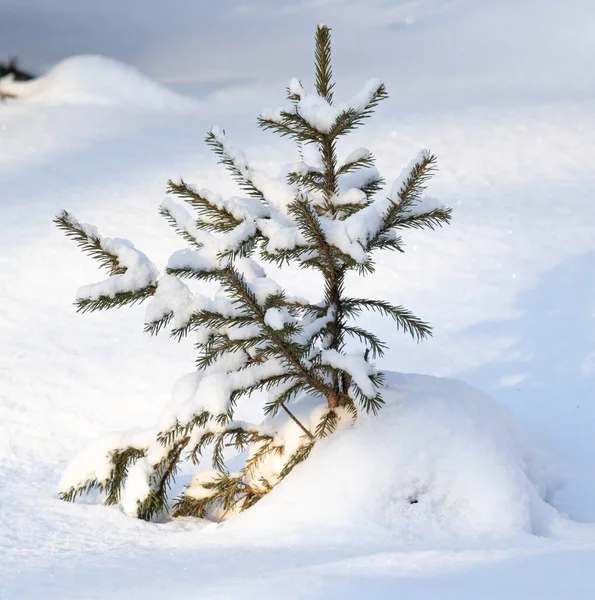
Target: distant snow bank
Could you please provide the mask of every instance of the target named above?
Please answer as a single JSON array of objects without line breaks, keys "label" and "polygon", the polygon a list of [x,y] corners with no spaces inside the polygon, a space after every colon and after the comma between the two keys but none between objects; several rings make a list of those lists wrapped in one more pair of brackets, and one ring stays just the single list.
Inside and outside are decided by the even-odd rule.
[{"label": "distant snow bank", "polygon": [[198,101],[178,95],[146,77],[133,67],[102,56],[83,55],[69,58],[58,63],[45,75],[29,81],[14,81],[11,75],[0,79],[0,93],[8,94],[34,101],[56,104],[92,104],[138,108],[148,110],[191,110],[199,105]]},{"label": "distant snow bank", "polygon": [[224,527],[239,533],[262,529],[274,536],[306,530],[315,537],[334,539],[344,533],[353,539],[354,529],[361,540],[386,533],[403,538],[434,536],[483,535],[506,536],[524,532],[547,536],[563,518],[546,500],[559,485],[548,458],[527,438],[507,409],[476,389],[460,381],[426,376],[387,373],[387,389],[382,393],[387,404],[377,417],[362,415],[353,427],[317,444],[309,459],[253,508],[228,522]]}]

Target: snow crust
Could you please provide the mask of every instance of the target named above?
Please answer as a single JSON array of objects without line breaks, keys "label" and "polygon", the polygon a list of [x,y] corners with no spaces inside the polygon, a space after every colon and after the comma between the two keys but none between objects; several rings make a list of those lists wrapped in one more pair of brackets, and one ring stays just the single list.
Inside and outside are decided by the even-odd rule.
[{"label": "snow crust", "polygon": [[0,79],[0,93],[9,94],[32,101],[56,104],[93,104],[151,110],[168,110],[183,111],[195,109],[200,106],[197,101],[178,95],[146,77],[133,67],[106,57],[91,55],[82,55],[68,58],[56,64],[47,74],[29,81],[14,81],[10,75]]}]

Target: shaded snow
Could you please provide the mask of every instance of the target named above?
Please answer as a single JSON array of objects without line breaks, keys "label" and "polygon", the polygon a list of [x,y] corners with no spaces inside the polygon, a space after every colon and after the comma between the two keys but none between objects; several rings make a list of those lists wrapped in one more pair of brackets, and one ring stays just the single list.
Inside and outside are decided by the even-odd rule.
[{"label": "shaded snow", "polygon": [[225,525],[231,530],[285,533],[291,539],[300,528],[307,527],[310,537],[331,539],[369,539],[391,537],[402,540],[438,536],[473,537],[485,535],[499,537],[525,533],[548,536],[562,528],[565,520],[548,502],[562,483],[551,457],[532,442],[509,411],[489,397],[461,381],[387,372],[387,389],[380,390],[386,403],[378,418],[362,415],[353,427],[318,444],[308,459],[253,509]]},{"label": "shaded snow", "polygon": [[56,104],[95,104],[149,110],[189,110],[199,108],[199,103],[194,100],[180,96],[156,83],[143,75],[133,67],[105,57],[84,55],[71,57],[56,64],[48,73],[30,81],[13,81],[10,75],[0,79],[0,93],[10,94],[29,101]]},{"label": "shaded snow", "polygon": [[[173,81],[172,63],[202,82],[217,74],[200,113],[183,117],[168,109],[155,118],[132,106],[168,107],[179,100],[121,85],[123,73],[103,73],[101,80],[71,84],[0,105],[1,254],[0,420],[6,426],[0,439],[0,597],[26,599],[106,598],[118,593],[130,598],[161,599],[165,585],[181,597],[382,598],[516,600],[591,600],[595,593],[593,523],[595,519],[593,373],[595,292],[592,275],[595,256],[593,79],[590,75],[592,3],[577,0],[562,4],[537,2],[462,2],[352,3],[303,3],[290,7],[212,3],[208,7],[225,15],[225,29],[199,20],[202,4],[185,24],[196,46],[164,43],[138,58],[143,70]],[[380,367],[458,376],[494,394],[561,460],[562,486],[556,490],[549,467],[540,473],[538,459],[517,470],[514,450],[499,462],[489,449],[462,457],[466,472],[424,471],[426,481],[460,483],[452,499],[426,496],[450,518],[431,524],[427,504],[406,505],[396,489],[388,510],[357,515],[347,524],[359,534],[342,540],[313,535],[301,518],[283,531],[253,515],[220,528],[193,521],[146,525],[95,501],[71,506],[55,499],[61,472],[77,450],[105,432],[154,423],[169,398],[173,380],[193,368],[191,342],[181,345],[142,334],[143,307],[102,315],[76,316],[71,305],[77,284],[97,280],[96,266],[50,226],[51,219],[62,207],[101,225],[102,234],[126,236],[158,258],[181,246],[155,212],[168,178],[182,176],[227,196],[239,193],[199,143],[212,123],[222,122],[259,168],[279,170],[282,164],[300,160],[290,147],[248,127],[259,109],[281,97],[289,74],[305,74],[313,13],[334,27],[337,73],[347,92],[373,72],[383,75],[392,98],[338,156],[369,146],[389,184],[420,146],[437,154],[440,169],[429,191],[455,210],[452,227],[432,235],[407,233],[405,255],[379,257],[377,275],[365,281],[366,294],[406,305],[435,325],[435,338],[417,346],[373,315],[361,318],[391,346]],[[270,273],[293,294],[308,297],[319,281],[305,272]],[[433,419],[437,440],[458,432],[474,442],[494,428],[478,428],[477,418],[444,428]],[[500,486],[492,493],[511,509],[506,515],[485,496],[492,482],[479,466],[495,469]],[[244,403],[241,419],[259,420],[261,398]],[[178,384],[180,402],[195,390],[199,382],[193,375]],[[582,524],[560,520],[543,501],[549,486],[551,505]],[[28,35],[19,35],[11,49],[25,60]],[[421,517],[419,537],[404,525],[413,514]],[[200,23],[216,51],[202,54],[206,38],[195,34]],[[509,439],[534,457],[543,456],[513,434]],[[443,466],[457,454],[443,456],[431,445],[431,455]],[[28,0],[12,7],[38,19]],[[48,24],[49,12],[40,21],[44,35],[59,35]],[[356,173],[341,177],[341,190],[353,187]],[[467,474],[483,475],[482,485],[469,488]],[[443,400],[425,397],[424,406],[445,409]],[[343,518],[338,510],[329,513],[329,527]],[[496,520],[509,526],[507,535],[497,535]],[[161,17],[177,18],[168,7],[161,7]],[[445,510],[458,506],[477,507],[460,513]],[[188,482],[191,473],[181,472],[179,485]],[[121,12],[113,10],[109,17],[120,24]],[[126,23],[139,24],[131,8]],[[250,35],[250,44],[229,31]],[[392,529],[403,536],[375,535]],[[426,468],[422,455],[414,463]]]}]

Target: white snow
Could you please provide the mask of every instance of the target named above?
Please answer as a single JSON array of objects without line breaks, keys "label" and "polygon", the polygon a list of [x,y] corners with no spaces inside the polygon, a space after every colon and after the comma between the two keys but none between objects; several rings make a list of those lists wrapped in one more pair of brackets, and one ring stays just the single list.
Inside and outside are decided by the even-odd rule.
[{"label": "white snow", "polygon": [[387,388],[382,391],[385,402],[381,419],[361,414],[355,425],[317,444],[307,462],[302,464],[269,495],[250,511],[226,525],[230,532],[250,531],[257,526],[272,534],[290,535],[307,521],[312,542],[321,539],[357,539],[364,543],[374,538],[394,537],[402,541],[451,536],[458,538],[485,536],[498,538],[526,533],[542,536],[551,536],[572,528],[572,524],[549,503],[562,481],[550,456],[532,442],[508,410],[477,390],[459,381],[422,376],[387,373]]},{"label": "white snow", "polygon": [[291,316],[286,308],[278,309],[280,308],[269,308],[265,314],[265,323],[269,326],[277,330],[281,330],[285,325],[293,320]]},{"label": "white snow", "polygon": [[145,110],[170,110],[181,111],[196,110],[200,105],[197,101],[177,95],[144,76],[132,67],[101,56],[74,56],[58,63],[45,75],[29,81],[13,81],[10,75],[0,79],[0,93],[10,94],[37,103],[99,105],[131,108]]},{"label": "white snow", "polygon": [[377,389],[368,377],[376,372],[372,365],[365,360],[363,356],[348,354],[343,354],[331,349],[321,352],[321,363],[326,364],[346,372],[351,376],[354,382],[368,398],[372,398],[377,394]]},{"label": "white snow", "polygon": [[362,147],[353,151],[344,159],[343,164],[348,165],[370,158],[371,152],[366,148]]},{"label": "white snow", "polygon": [[76,293],[76,298],[94,300],[104,296],[113,298],[116,294],[137,291],[155,283],[159,274],[156,268],[146,255],[136,249],[130,241],[117,238],[101,238],[101,244],[104,249],[117,257],[120,265],[126,269],[125,273],[111,276],[104,281],[80,287]]},{"label": "white snow", "polygon": [[362,191],[356,188],[351,188],[333,197],[332,202],[334,205],[339,206],[349,204],[361,205],[366,203],[367,199],[366,194]]},{"label": "white snow", "polygon": [[[101,73],[80,63],[75,78],[22,85],[17,98],[0,103],[0,323],[0,595],[9,599],[162,598],[165,587],[178,597],[225,598],[401,598],[457,600],[592,600],[594,588],[595,524],[595,414],[593,403],[595,209],[593,80],[589,61],[595,52],[592,3],[576,0],[558,4],[526,0],[386,3],[376,0],[335,3],[181,3],[186,18],[179,20],[169,7],[150,1],[140,20],[137,10],[123,4],[115,11],[80,2],[75,21],[81,36],[54,37],[64,22],[63,0],[42,14],[26,0],[5,15],[7,47],[33,66],[48,64],[101,25],[105,41],[88,36],[98,50],[134,61],[139,69],[201,97],[191,115],[176,109],[181,97],[122,73],[120,64],[102,60]],[[312,22],[332,23],[338,98],[374,72],[383,76],[391,99],[337,153],[342,158],[358,145],[371,148],[389,185],[374,198],[385,198],[396,175],[421,146],[437,154],[439,170],[427,191],[454,210],[452,226],[434,233],[405,232],[406,254],[378,255],[376,276],[346,282],[348,292],[402,303],[434,325],[434,339],[417,345],[374,314],[361,317],[360,325],[373,329],[391,348],[377,367],[457,377],[493,394],[495,403],[458,382],[404,376],[393,382],[386,429],[369,442],[373,424],[382,429],[384,421],[367,419],[315,448],[312,458],[251,511],[220,526],[193,520],[146,524],[100,504],[95,495],[70,505],[56,499],[58,481],[78,451],[97,439],[96,462],[71,478],[106,473],[107,432],[139,427],[144,437],[156,421],[165,425],[172,382],[193,368],[192,338],[179,345],[167,337],[142,334],[143,315],[150,305],[79,316],[70,305],[78,282],[98,280],[96,264],[53,228],[50,221],[63,207],[99,225],[102,232],[127,236],[158,261],[182,245],[155,211],[169,178],[185,177],[238,202],[236,218],[247,201],[200,142],[213,122],[224,123],[258,170],[274,174],[301,158],[289,142],[256,132],[252,119],[276,95],[283,97],[288,71],[301,74],[310,90]],[[291,294],[316,301],[320,282],[315,273],[266,269]],[[202,374],[192,373],[176,385],[175,400],[182,404],[195,394]],[[259,423],[262,395],[243,403],[239,419]],[[343,192],[378,173],[370,168],[340,176]],[[221,303],[208,284],[189,282],[193,298]],[[175,26],[175,43],[161,44],[151,33],[158,22],[161,32]],[[173,495],[195,474],[185,467],[179,475]],[[334,471],[325,457],[340,454]],[[420,492],[418,503],[408,504],[409,493]],[[37,32],[25,25],[42,20]],[[135,39],[118,34],[126,26]],[[539,444],[529,441],[519,422]],[[363,498],[369,509],[355,510]]]},{"label": "white snow", "polygon": [[167,315],[173,313],[174,318],[173,327],[179,327],[188,321],[194,309],[192,295],[189,288],[177,277],[165,274],[161,276],[157,282],[157,290],[147,305],[145,313],[145,322],[150,323],[158,321]]},{"label": "white snow", "polygon": [[289,85],[289,90],[291,95],[297,96],[301,98],[305,93],[302,85],[298,78],[292,78]]},{"label": "white snow", "polygon": [[123,511],[129,516],[136,516],[138,504],[147,498],[151,491],[151,488],[148,481],[149,467],[147,459],[141,458],[133,465],[129,469],[125,485],[122,491],[121,504]]},{"label": "white snow", "polygon": [[374,95],[382,84],[380,80],[374,79],[368,81],[358,93],[348,102],[331,105],[326,99],[316,94],[311,94],[299,93],[300,99],[297,103],[297,110],[299,114],[308,124],[321,133],[329,133],[336,121],[340,116],[348,111],[352,110],[358,113],[363,112],[372,99]]},{"label": "white snow", "polygon": [[399,204],[402,200],[401,195],[405,188],[407,180],[409,178],[414,167],[419,164],[430,156],[430,152],[426,149],[422,149],[418,153],[416,157],[409,162],[409,164],[402,169],[400,174],[393,183],[390,190],[389,197],[394,203]]}]

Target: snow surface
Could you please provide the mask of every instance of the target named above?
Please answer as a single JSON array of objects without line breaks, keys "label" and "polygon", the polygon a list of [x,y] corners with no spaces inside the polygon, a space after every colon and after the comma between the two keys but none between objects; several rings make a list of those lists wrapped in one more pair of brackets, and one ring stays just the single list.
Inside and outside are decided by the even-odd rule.
[{"label": "snow surface", "polygon": [[195,109],[199,106],[197,101],[177,95],[144,76],[131,66],[100,56],[74,56],[58,63],[46,74],[29,81],[14,81],[10,75],[0,79],[0,93],[9,94],[29,101],[53,104],[95,104],[149,110],[180,110],[185,111]]},{"label": "snow surface", "polygon": [[380,419],[362,414],[354,426],[317,444],[308,461],[298,468],[252,510],[227,524],[226,529],[248,533],[256,528],[292,538],[306,522],[315,539],[333,539],[337,541],[382,539],[415,540],[436,536],[463,537],[494,536],[499,537],[528,533],[546,537],[573,531],[575,525],[563,517],[551,504],[562,481],[552,458],[530,441],[507,409],[479,391],[460,381],[415,375],[404,375],[388,372],[383,397],[386,403]]},{"label": "snow surface", "polygon": [[[212,3],[212,11],[233,11],[215,27],[198,17],[186,19],[194,40],[198,24],[206,30],[199,46],[161,45],[142,55],[142,70],[174,79],[167,57],[177,65],[198,69],[197,82],[219,73],[216,88],[194,87],[203,98],[192,115],[182,114],[136,80],[123,83],[119,66],[105,68],[95,93],[82,73],[48,94],[0,103],[0,282],[3,292],[0,313],[0,596],[3,600],[125,597],[161,600],[165,586],[178,596],[213,598],[357,598],[590,600],[595,594],[594,374],[595,324],[594,86],[589,61],[595,50],[590,24],[595,16],[593,2],[482,1],[435,2],[367,2],[308,2],[284,6],[265,2],[247,6]],[[106,314],[76,315],[71,304],[80,282],[97,280],[96,266],[50,225],[62,207],[97,225],[105,236],[125,236],[157,260],[181,245],[156,213],[167,179],[181,176],[227,196],[239,193],[199,142],[212,123],[222,123],[258,168],[279,172],[283,164],[301,160],[290,145],[249,127],[260,108],[281,100],[288,76],[296,73],[312,89],[307,70],[313,24],[323,20],[333,27],[337,77],[345,76],[342,98],[373,73],[382,76],[392,97],[338,155],[343,158],[360,145],[371,149],[389,183],[422,146],[437,154],[440,169],[428,192],[455,210],[451,227],[433,234],[407,232],[407,254],[378,257],[376,275],[362,282],[348,281],[348,289],[407,306],[435,325],[435,338],[417,346],[372,314],[361,320],[391,346],[379,367],[460,378],[488,392],[509,409],[545,453],[506,426],[507,456],[489,451],[496,420],[432,421],[437,441],[463,433],[482,449],[472,453],[454,443],[444,455],[433,444],[413,458],[420,469],[457,460],[457,469],[424,471],[431,481],[457,481],[461,487],[445,506],[467,508],[441,519],[422,502],[405,506],[396,489],[391,512],[363,511],[347,519],[346,501],[298,520],[298,508],[321,497],[315,473],[298,472],[277,489],[297,512],[296,519],[270,496],[252,511],[220,528],[193,521],[148,525],[89,499],[75,506],[58,501],[55,490],[66,465],[84,445],[110,431],[151,426],[169,399],[173,381],[193,368],[192,346],[142,334],[143,306]],[[313,274],[288,272],[270,274],[293,294],[308,297],[319,283]],[[254,397],[237,417],[257,422],[261,403]],[[426,393],[419,402],[444,411],[443,399]],[[265,513],[267,504],[289,521],[283,528]],[[311,487],[298,498],[291,488],[299,478]],[[367,464],[357,481],[377,485]],[[327,531],[343,521],[344,537],[317,534]],[[199,384],[191,377],[177,386],[193,389]],[[384,455],[375,464],[401,466]],[[488,489],[510,510],[492,504]],[[27,0],[13,9],[33,13]],[[536,459],[517,469],[520,455]],[[418,509],[419,524],[403,517]],[[192,473],[183,471],[178,484],[186,484]],[[470,474],[477,472],[478,484],[469,486]],[[206,38],[214,50],[202,55]],[[43,35],[52,34],[43,18]],[[355,496],[363,490],[350,481]]]}]

